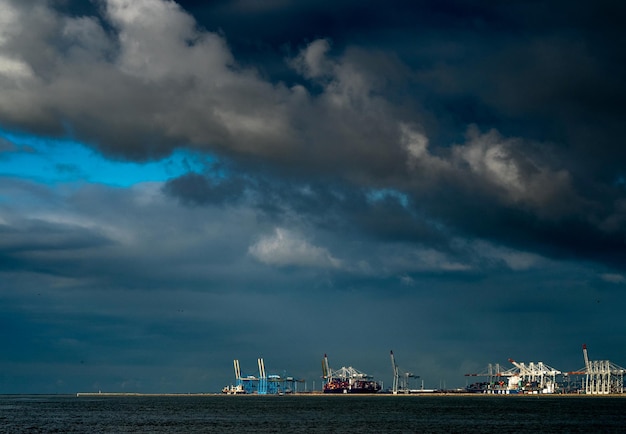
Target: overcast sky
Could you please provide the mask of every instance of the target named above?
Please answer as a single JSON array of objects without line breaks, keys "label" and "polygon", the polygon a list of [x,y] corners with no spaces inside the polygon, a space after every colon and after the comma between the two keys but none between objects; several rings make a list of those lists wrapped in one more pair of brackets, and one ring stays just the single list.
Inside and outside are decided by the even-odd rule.
[{"label": "overcast sky", "polygon": [[464,373],[482,371],[490,363],[541,361],[564,372],[582,368],[581,344],[587,343],[590,357],[626,365],[626,145],[624,138],[626,87],[626,8],[619,1],[444,1],[183,0],[0,0],[0,393],[73,393],[78,391],[215,392],[233,381],[232,359],[239,359],[243,375],[255,374],[257,357],[264,357],[267,372],[306,379],[308,389],[321,386],[321,358],[327,352],[331,367],[354,366],[391,386],[390,349],[401,368],[420,375],[426,387],[465,386]]}]

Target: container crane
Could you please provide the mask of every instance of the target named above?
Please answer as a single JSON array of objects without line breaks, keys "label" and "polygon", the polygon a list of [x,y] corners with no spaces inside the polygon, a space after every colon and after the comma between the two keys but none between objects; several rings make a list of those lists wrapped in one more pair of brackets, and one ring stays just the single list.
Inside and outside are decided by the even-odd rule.
[{"label": "container crane", "polygon": [[625,369],[607,360],[599,360],[589,361],[586,344],[583,344],[583,355],[585,362],[585,394],[597,394],[624,393],[624,379]]},{"label": "container crane", "polygon": [[393,376],[392,393],[397,395],[399,391],[406,393],[410,393],[409,382],[409,378],[419,378],[419,377],[410,372],[403,372],[402,375],[404,377],[404,381],[400,383],[400,370],[396,364],[394,355],[392,350],[390,354],[393,372]]},{"label": "container crane", "polygon": [[464,375],[467,377],[486,377],[487,381],[480,381],[467,386],[466,390],[471,393],[482,393],[495,394],[508,393],[509,386],[516,375],[515,368],[504,370],[499,363],[492,364],[490,363],[484,371],[477,373],[469,373]]},{"label": "container crane", "polygon": [[258,358],[257,363],[258,361],[259,373],[259,383],[258,394],[267,394],[268,387],[266,371],[265,370],[264,362],[263,358]]},{"label": "container crane", "polygon": [[239,360],[235,359],[233,362],[236,384],[234,385],[227,386],[222,389],[222,393],[229,394],[245,394],[246,392],[241,375],[240,367],[239,364]]},{"label": "container crane", "polygon": [[530,389],[524,389],[528,392],[553,393],[555,392],[556,384],[556,375],[561,374],[561,371],[555,369],[541,362],[536,363],[530,362],[527,366],[523,363],[519,363],[512,359],[508,359],[515,367],[519,369],[519,379],[529,385]]}]

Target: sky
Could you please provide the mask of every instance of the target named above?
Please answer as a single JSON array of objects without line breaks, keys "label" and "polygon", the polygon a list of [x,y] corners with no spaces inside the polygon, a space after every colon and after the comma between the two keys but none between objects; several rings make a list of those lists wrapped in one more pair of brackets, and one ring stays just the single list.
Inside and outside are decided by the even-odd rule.
[{"label": "sky", "polygon": [[466,386],[466,373],[482,372],[489,363],[542,362],[567,373],[584,367],[581,346],[586,342],[590,358],[626,365],[626,144],[624,138],[626,87],[626,6],[617,1],[441,1],[133,0],[0,0],[0,383],[0,393],[146,392],[217,392],[234,381],[233,359],[239,359],[243,375],[257,374],[257,358],[264,357],[267,373],[305,378],[308,390],[321,387],[321,359],[326,352],[332,369],[350,365],[391,386],[390,349],[401,369],[418,374],[427,388]]}]

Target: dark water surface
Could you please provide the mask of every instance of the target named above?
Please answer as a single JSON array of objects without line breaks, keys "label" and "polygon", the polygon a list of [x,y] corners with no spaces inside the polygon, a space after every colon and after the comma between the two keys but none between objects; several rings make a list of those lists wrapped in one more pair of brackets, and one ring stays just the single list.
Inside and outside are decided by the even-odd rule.
[{"label": "dark water surface", "polygon": [[536,396],[325,396],[183,396],[172,397],[142,396],[118,397],[26,396],[0,396],[0,432],[13,433],[183,433],[203,432],[212,433],[234,432],[267,433],[480,433],[488,432],[509,433],[611,433],[626,432],[626,397]]}]

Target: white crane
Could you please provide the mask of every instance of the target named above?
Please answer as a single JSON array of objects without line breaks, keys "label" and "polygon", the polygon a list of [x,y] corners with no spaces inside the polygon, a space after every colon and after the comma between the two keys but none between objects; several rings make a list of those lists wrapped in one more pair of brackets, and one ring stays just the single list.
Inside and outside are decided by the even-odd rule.
[{"label": "white crane", "polygon": [[392,363],[393,375],[392,392],[394,395],[398,393],[398,385],[399,377],[398,368],[395,362],[393,351],[390,351],[391,363]]},{"label": "white crane", "polygon": [[589,361],[586,344],[583,344],[583,354],[585,362],[585,393],[595,395],[599,394],[624,393],[624,384],[623,379],[626,369],[623,368],[607,360],[597,360]]},{"label": "white crane", "polygon": [[241,381],[241,373],[240,368],[239,361],[240,360],[236,359],[232,362],[234,362],[234,366],[235,378],[238,385]]},{"label": "white crane", "polygon": [[419,378],[419,377],[410,372],[402,372],[402,377],[404,377],[404,381],[400,382],[400,370],[396,364],[394,355],[392,350],[390,353],[391,360],[393,372],[392,394],[398,394],[399,391],[401,391],[408,394],[410,392],[409,383],[409,378]]},{"label": "white crane", "polygon": [[512,364],[519,369],[519,376],[521,380],[532,384],[535,383],[541,393],[554,393],[556,385],[556,375],[561,374],[561,371],[555,369],[541,362],[536,363],[531,362],[527,365],[517,362],[512,359],[508,359]]}]

